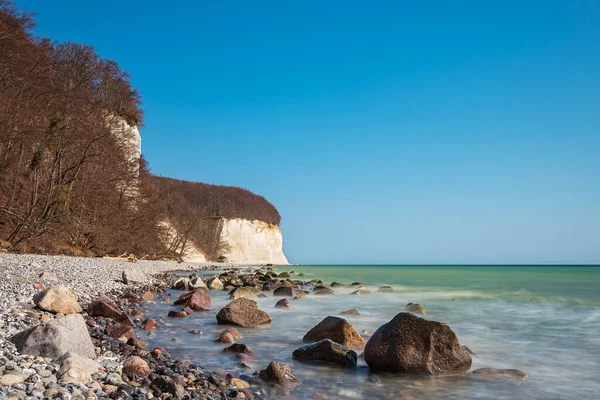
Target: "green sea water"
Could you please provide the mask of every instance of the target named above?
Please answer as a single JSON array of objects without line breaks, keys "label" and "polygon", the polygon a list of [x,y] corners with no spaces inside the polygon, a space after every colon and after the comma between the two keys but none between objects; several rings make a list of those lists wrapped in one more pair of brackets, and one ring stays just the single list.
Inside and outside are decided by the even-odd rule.
[{"label": "green sea water", "polygon": [[[272,360],[288,363],[303,384],[285,398],[292,399],[311,399],[317,391],[336,399],[600,399],[600,266],[357,266],[295,265],[276,268],[280,271],[294,271],[293,279],[305,280],[320,279],[326,284],[336,281],[348,285],[357,281],[373,293],[368,296],[350,296],[355,287],[336,288],[334,296],[312,296],[291,302],[291,310],[281,310],[273,307],[277,299],[270,296],[258,300],[259,306],[273,317],[271,327],[262,329],[242,329],[244,342],[255,350],[253,368],[263,368]],[[458,336],[461,343],[475,352],[472,369],[486,367],[519,369],[529,374],[529,380],[522,384],[482,381],[467,375],[448,377],[423,377],[371,374],[363,360],[355,370],[298,363],[291,358],[292,351],[302,345],[302,336],[322,319],[350,308],[357,308],[361,315],[347,318],[358,331],[368,335],[402,311],[408,302],[420,303],[426,310],[425,318],[448,323]],[[226,292],[210,292],[215,311],[197,314],[178,321],[166,319],[162,330],[147,339],[150,343],[165,345],[173,355],[192,360],[208,368],[226,369],[238,374],[253,374],[240,366],[239,360],[222,353],[222,346],[212,341],[223,327],[216,324],[215,315],[216,310],[230,302]],[[149,316],[160,317],[176,307],[165,303],[147,304],[145,311]],[[385,283],[395,288],[393,293],[377,292],[377,288]],[[202,328],[203,335],[189,335],[188,330]],[[180,338],[178,342],[168,341],[173,336]]]}]

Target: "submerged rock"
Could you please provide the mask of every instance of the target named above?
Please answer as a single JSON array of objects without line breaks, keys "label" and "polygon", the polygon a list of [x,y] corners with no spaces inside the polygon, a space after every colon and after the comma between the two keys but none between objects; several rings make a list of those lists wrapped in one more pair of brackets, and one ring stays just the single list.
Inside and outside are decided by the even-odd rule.
[{"label": "submerged rock", "polygon": [[313,289],[314,294],[317,295],[334,295],[335,293],[336,292],[332,289],[327,287],[321,286]]},{"label": "submerged rock", "polygon": [[413,303],[409,303],[405,306],[405,310],[412,313],[417,314],[425,314],[426,312],[425,308],[419,304]]},{"label": "submerged rock", "polygon": [[218,312],[216,317],[219,324],[232,324],[244,327],[255,327],[270,324],[272,320],[270,316],[265,312],[258,309],[258,304],[254,301],[243,297],[235,300],[224,307]]},{"label": "submerged rock", "polygon": [[259,371],[258,376],[259,374],[260,379],[268,383],[277,384],[283,387],[287,388],[295,386],[301,383],[299,380],[292,372],[290,368],[287,364],[276,362],[271,362],[266,369]]},{"label": "submerged rock", "polygon": [[350,293],[352,295],[363,296],[367,295],[371,295],[371,291],[364,289],[359,289]]},{"label": "submerged rock", "polygon": [[275,308],[290,308],[291,306],[289,300],[286,298],[284,298],[280,300],[275,304]]},{"label": "submerged rock", "polygon": [[355,308],[340,312],[340,315],[357,316],[361,315],[360,314],[359,311]]},{"label": "submerged rock", "polygon": [[329,339],[325,339],[318,342],[306,345],[296,349],[293,353],[293,359],[298,361],[333,364],[348,367],[356,367],[358,357],[356,352],[349,348],[333,341]]},{"label": "submerged rock", "polygon": [[394,292],[394,290],[392,286],[388,285],[383,285],[378,288],[378,292]]},{"label": "submerged rock", "polygon": [[286,286],[282,286],[274,290],[273,295],[276,296],[281,296],[292,297],[301,298],[305,297],[305,293],[301,290],[296,288]]},{"label": "submerged rock", "polygon": [[328,316],[313,328],[303,337],[303,341],[308,342],[316,342],[325,339],[330,339],[345,346],[352,347],[362,347],[365,343],[364,339],[358,334],[350,322],[342,318],[333,316]]},{"label": "submerged rock", "polygon": [[472,371],[472,374],[480,378],[484,379],[500,381],[511,382],[519,384],[528,380],[528,374],[522,371],[515,369],[506,369],[484,368],[480,368]]},{"label": "submerged rock", "polygon": [[242,336],[236,328],[230,327],[221,332],[219,336],[215,341],[216,342],[229,343],[233,343],[237,340],[241,338],[242,338]]},{"label": "submerged rock", "polygon": [[448,325],[434,321],[430,321],[417,317],[412,314],[403,312],[396,315],[391,321],[377,329],[365,346],[364,357],[366,362],[371,370],[377,372],[390,372],[410,374],[437,375],[460,373],[467,371],[471,365],[471,357],[468,353],[459,343],[457,336]]},{"label": "submerged rock", "polygon": [[19,352],[23,354],[53,358],[58,358],[70,351],[88,358],[95,358],[95,351],[84,320],[80,314],[70,314],[70,315],[43,322],[38,325],[21,332],[12,337],[11,340],[16,346]]},{"label": "submerged rock", "polygon": [[34,302],[38,308],[49,312],[67,314],[73,314],[80,313],[83,311],[77,300],[68,288],[60,285],[55,285],[34,296]]}]

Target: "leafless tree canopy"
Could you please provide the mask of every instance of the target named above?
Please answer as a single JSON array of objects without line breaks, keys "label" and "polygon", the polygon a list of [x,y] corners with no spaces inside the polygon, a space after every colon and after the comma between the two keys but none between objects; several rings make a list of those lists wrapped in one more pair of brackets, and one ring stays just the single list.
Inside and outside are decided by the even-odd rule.
[{"label": "leafless tree canopy", "polygon": [[240,217],[257,219],[276,224],[280,219],[277,210],[263,198],[243,189],[180,181],[152,176],[144,160],[137,161],[128,156],[127,143],[110,130],[110,118],[122,118],[132,125],[142,126],[143,120],[140,94],[131,86],[128,74],[120,70],[116,62],[100,58],[91,46],[72,43],[54,43],[47,39],[34,37],[29,30],[35,25],[31,16],[20,12],[7,0],[0,0],[0,240],[0,245],[20,251],[43,252],[69,252],[79,254],[100,254],[129,252],[163,254],[169,251],[162,238],[161,221],[172,218],[178,228],[187,229],[207,217]]}]

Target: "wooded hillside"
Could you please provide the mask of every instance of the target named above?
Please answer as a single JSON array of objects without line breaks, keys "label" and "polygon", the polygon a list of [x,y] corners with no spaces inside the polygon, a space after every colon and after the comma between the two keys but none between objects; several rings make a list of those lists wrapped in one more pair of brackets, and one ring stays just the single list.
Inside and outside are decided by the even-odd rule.
[{"label": "wooded hillside", "polygon": [[164,240],[162,221],[172,218],[174,226],[184,228],[197,225],[202,218],[233,217],[257,219],[276,224],[280,221],[279,213],[267,200],[244,189],[202,184],[152,176],[145,162],[131,157],[131,144],[111,130],[112,122],[124,120],[132,126],[142,126],[141,95],[132,87],[128,75],[113,61],[101,58],[91,46],[72,43],[58,43],[30,34],[34,23],[32,17],[18,11],[9,1],[0,1],[0,246],[14,251],[79,254],[117,254],[126,253],[166,255],[173,249]]}]

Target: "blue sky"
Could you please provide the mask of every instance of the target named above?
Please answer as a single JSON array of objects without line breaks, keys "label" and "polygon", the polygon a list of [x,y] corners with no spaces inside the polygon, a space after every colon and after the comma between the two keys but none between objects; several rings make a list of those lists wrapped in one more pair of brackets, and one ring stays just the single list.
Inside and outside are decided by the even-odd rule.
[{"label": "blue sky", "polygon": [[37,13],[38,34],[61,40],[92,44],[103,57],[116,60],[143,95],[146,115],[142,149],[154,173],[184,179],[245,187],[268,198],[283,214],[284,251],[293,263],[600,263],[600,3],[594,0],[485,2],[479,1],[386,2],[372,1],[182,1],[166,2],[140,1],[20,0],[18,6]]}]

